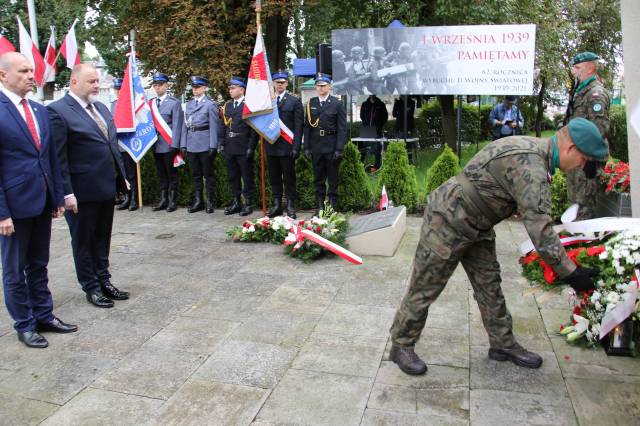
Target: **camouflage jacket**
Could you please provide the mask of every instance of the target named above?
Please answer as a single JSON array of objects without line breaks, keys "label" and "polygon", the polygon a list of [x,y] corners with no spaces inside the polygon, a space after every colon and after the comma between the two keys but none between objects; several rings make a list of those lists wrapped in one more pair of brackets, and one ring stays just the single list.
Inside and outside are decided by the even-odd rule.
[{"label": "camouflage jacket", "polygon": [[579,85],[574,94],[573,101],[573,109],[571,113],[568,117],[568,121],[574,118],[582,117],[591,121],[596,125],[605,141],[610,127],[609,114],[610,97],[607,91],[602,84],[597,78],[588,79]]},{"label": "camouflage jacket", "polygon": [[481,214],[453,177],[429,195],[427,210],[425,214],[428,224],[426,237],[430,247],[442,258],[447,258],[455,251],[479,240],[496,238],[492,228],[497,223],[518,211],[533,243],[541,257],[562,277],[569,275],[576,267],[568,257],[553,227],[553,221],[551,217],[551,187],[550,182],[551,140],[522,136],[511,136],[490,144],[473,157],[463,171],[474,186],[482,200],[498,219],[495,223]]}]

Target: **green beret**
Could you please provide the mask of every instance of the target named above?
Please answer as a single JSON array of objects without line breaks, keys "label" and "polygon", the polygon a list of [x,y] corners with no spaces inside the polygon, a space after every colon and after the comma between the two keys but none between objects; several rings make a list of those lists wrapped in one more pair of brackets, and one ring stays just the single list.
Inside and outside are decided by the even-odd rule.
[{"label": "green beret", "polygon": [[592,52],[585,51],[587,52],[582,52],[577,54],[573,59],[571,63],[571,65],[575,65],[584,62],[594,61],[600,59],[598,55]]},{"label": "green beret", "polygon": [[593,160],[600,161],[606,161],[609,155],[608,148],[597,127],[594,123],[582,117],[578,117],[569,122],[568,127],[570,136],[573,142],[581,152]]}]

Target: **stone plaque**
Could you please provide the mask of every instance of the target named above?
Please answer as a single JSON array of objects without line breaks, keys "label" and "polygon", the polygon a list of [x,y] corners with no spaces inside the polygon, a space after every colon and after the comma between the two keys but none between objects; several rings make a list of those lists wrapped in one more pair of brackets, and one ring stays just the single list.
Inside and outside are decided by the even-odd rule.
[{"label": "stone plaque", "polygon": [[406,210],[405,206],[398,206],[382,211],[373,213],[363,216],[355,216],[350,219],[350,226],[346,241],[350,250],[359,255],[372,255],[393,256],[398,245],[406,229]]}]

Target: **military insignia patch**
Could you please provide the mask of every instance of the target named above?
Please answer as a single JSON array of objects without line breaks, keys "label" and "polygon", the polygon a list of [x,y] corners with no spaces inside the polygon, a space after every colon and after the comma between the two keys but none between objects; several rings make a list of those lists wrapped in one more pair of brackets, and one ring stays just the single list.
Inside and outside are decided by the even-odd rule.
[{"label": "military insignia patch", "polygon": [[595,103],[592,108],[594,112],[600,112],[602,109],[602,105],[599,103]]}]

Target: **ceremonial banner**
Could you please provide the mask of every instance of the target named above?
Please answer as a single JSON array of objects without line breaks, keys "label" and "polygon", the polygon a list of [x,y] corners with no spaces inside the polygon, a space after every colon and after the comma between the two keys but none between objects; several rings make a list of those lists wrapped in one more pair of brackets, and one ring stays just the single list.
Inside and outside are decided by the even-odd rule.
[{"label": "ceremonial banner", "polygon": [[531,25],[494,25],[349,29],[332,31],[332,49],[333,93],[357,95],[363,94],[450,95],[502,95],[533,95],[536,26]]},{"label": "ceremonial banner", "polygon": [[137,163],[158,139],[150,108],[146,100],[144,91],[134,55],[130,55],[127,67],[124,74],[123,83],[115,108],[114,119],[119,134],[118,139],[119,144],[132,158]]},{"label": "ceremonial banner", "polygon": [[19,30],[19,40],[20,52],[27,58],[34,68],[34,80],[38,86],[42,86],[44,81],[45,69],[45,62],[36,44],[32,41],[31,37],[18,16],[16,16]]}]

